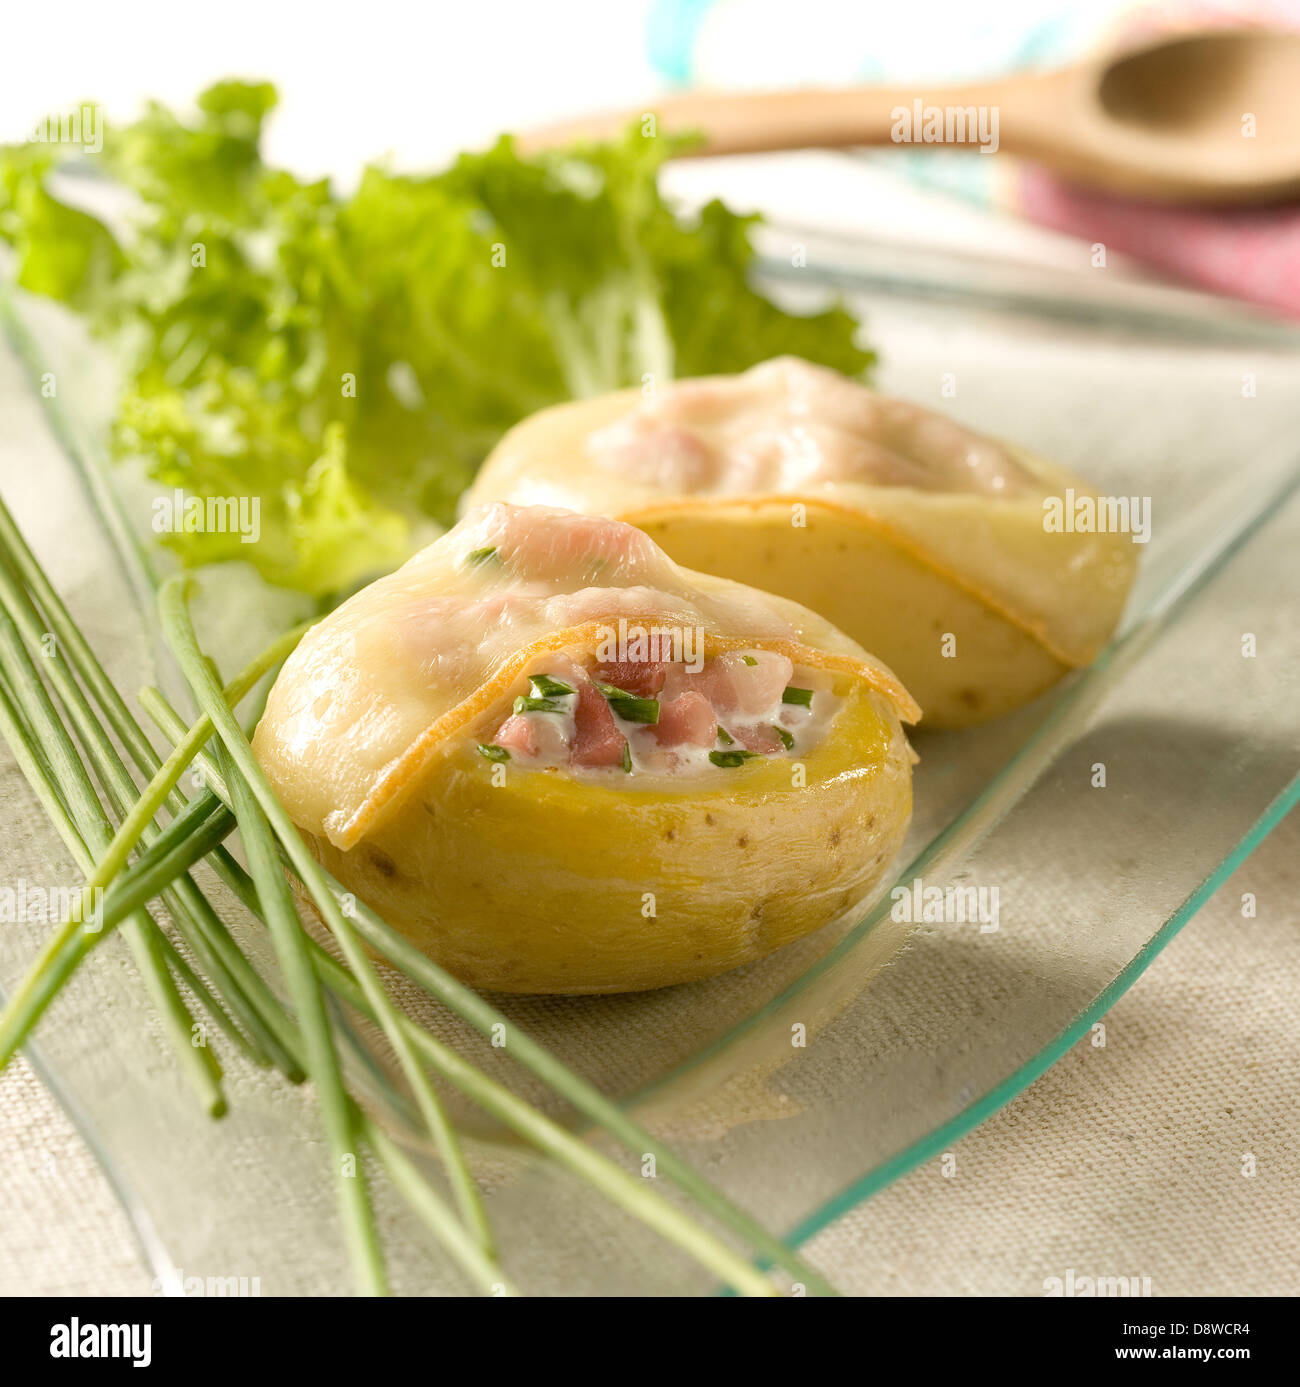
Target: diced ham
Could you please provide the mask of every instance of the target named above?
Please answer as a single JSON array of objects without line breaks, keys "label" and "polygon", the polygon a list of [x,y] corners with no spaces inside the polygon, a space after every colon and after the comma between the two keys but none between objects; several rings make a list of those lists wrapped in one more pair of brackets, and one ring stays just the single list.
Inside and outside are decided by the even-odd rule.
[{"label": "diced ham", "polygon": [[653,735],[661,746],[668,748],[687,746],[712,747],[716,739],[717,726],[712,706],[701,693],[686,692],[660,705],[659,721],[652,729]]},{"label": "diced ham", "polygon": [[511,715],[501,725],[492,738],[492,742],[522,756],[531,757],[536,754],[537,748],[533,737],[529,719],[516,715]]},{"label": "diced ham", "polygon": [[596,666],[594,678],[600,682],[609,684],[640,697],[654,697],[663,689],[668,669],[667,662],[643,661],[620,661]]},{"label": "diced ham", "polygon": [[606,700],[588,679],[582,678],[577,687],[576,729],[571,750],[571,759],[574,764],[591,767],[618,765],[622,763],[626,741]]},{"label": "diced ham", "polygon": [[519,758],[554,766],[567,764],[588,768],[612,768],[624,765],[629,752],[629,735],[597,683],[614,686],[642,698],[658,698],[658,719],[637,727],[630,737],[638,767],[672,771],[692,748],[714,748],[722,725],[739,748],[765,755],[781,752],[786,744],[772,722],[794,670],[784,656],[755,650],[727,653],[705,663],[702,669],[693,673],[681,662],[612,662],[596,665],[593,675],[565,653],[546,654],[534,669],[568,684],[577,696],[550,712],[540,710],[504,718],[492,740]]},{"label": "diced ham", "polygon": [[[514,755],[526,758],[540,758],[549,763],[565,763],[569,758],[572,739],[571,725],[568,718],[561,715],[546,713],[533,713],[526,715],[512,715],[503,722],[492,739],[495,744],[506,747]],[[567,669],[557,661],[552,661],[552,672],[556,677],[567,678],[575,685],[581,681],[571,672],[578,668],[569,663]]]},{"label": "diced ham", "polygon": [[747,750],[764,754],[770,754],[782,749],[784,745],[772,726],[760,724],[753,726],[729,726],[728,731],[738,745]]},{"label": "diced ham", "polygon": [[781,697],[793,674],[793,663],[785,656],[768,651],[756,650],[748,652],[727,652],[707,662],[698,674],[684,672],[678,675],[676,666],[669,681],[670,692],[688,690],[702,693],[725,723],[727,713],[750,717],[762,714],[781,701]]}]

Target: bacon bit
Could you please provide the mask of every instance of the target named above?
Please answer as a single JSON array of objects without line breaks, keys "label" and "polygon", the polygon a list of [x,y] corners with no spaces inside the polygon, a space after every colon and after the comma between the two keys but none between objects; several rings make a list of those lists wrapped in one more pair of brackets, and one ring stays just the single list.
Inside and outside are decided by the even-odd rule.
[{"label": "bacon bit", "polygon": [[667,702],[661,702],[659,721],[651,730],[659,744],[670,747],[691,746],[711,747],[716,740],[717,726],[712,707],[703,695],[695,692],[686,692]]},{"label": "bacon bit", "polygon": [[642,698],[655,697],[664,687],[668,667],[666,662],[640,661],[620,661],[598,665],[595,671],[595,677],[598,681],[609,684]]},{"label": "bacon bit", "polygon": [[572,763],[583,766],[610,766],[622,764],[626,739],[619,730],[613,714],[606,700],[588,679],[584,678],[577,683],[578,698],[575,717],[576,727],[571,752]]}]

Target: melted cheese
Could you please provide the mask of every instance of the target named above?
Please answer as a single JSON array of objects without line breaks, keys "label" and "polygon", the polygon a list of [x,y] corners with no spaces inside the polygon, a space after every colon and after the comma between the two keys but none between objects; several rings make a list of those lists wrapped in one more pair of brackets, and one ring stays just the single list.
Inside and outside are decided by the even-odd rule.
[{"label": "melted cheese", "polygon": [[1010,496],[1032,485],[1032,477],[1003,446],[908,401],[879,395],[831,370],[791,357],[774,359],[739,375],[686,380],[665,387],[586,439],[586,455],[593,465],[632,481],[643,481],[680,493],[728,495],[815,490],[843,483]]},{"label": "melted cheese", "polygon": [[527,690],[526,673],[549,650],[596,650],[616,632],[618,623],[697,632],[707,654],[748,647],[778,651],[802,666],[846,673],[885,694],[903,718],[915,722],[920,712],[893,675],[825,620],[794,603],[735,583],[679,568],[643,533],[625,524],[554,510],[497,504],[468,516],[404,566],[355,595],[307,634],[275,682],[253,748],[297,825],[346,849],[387,818],[431,761],[471,736],[480,741],[507,698]]},{"label": "melted cheese", "polygon": [[[467,506],[495,500],[556,506],[657,526],[705,510],[720,526],[749,524],[757,514],[801,502],[812,527],[819,512],[846,513],[1014,620],[1069,665],[1089,661],[1110,633],[1132,574],[1135,556],[1128,535],[1047,532],[1044,523],[1044,498],[1095,493],[1065,469],[994,442],[909,402],[883,397],[832,371],[792,358],[780,358],[736,376],[686,380],[663,387],[647,400],[636,389],[553,407],[522,421],[501,440],[466,495]],[[828,552],[826,563],[853,563]]]}]

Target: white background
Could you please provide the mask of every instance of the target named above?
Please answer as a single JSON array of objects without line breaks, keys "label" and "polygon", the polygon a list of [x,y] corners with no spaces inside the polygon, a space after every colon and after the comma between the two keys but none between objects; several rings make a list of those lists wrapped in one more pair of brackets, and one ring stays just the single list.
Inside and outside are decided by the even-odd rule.
[{"label": "white background", "polygon": [[92,100],[102,105],[109,121],[130,119],[150,97],[184,109],[206,84],[231,76],[272,80],[280,88],[281,106],[268,136],[268,157],[305,175],[335,174],[348,183],[364,162],[391,152],[404,167],[441,163],[461,148],[487,143],[499,132],[591,108],[634,104],[659,86],[644,55],[645,0],[565,0],[561,4],[494,0],[457,3],[383,0],[299,5],[252,0],[193,5],[177,0],[117,0],[112,4],[64,0],[54,5],[18,4],[5,6],[0,69],[0,140],[23,139],[43,115]]}]

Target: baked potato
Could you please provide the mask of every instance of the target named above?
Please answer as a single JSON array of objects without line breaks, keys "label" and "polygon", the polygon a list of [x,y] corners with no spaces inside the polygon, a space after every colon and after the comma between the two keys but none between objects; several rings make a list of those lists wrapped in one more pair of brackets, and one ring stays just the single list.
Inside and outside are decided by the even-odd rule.
[{"label": "baked potato", "polygon": [[784,595],[818,612],[892,667],[923,709],[927,727],[964,727],[999,715],[1045,691],[1070,670],[1093,660],[1121,616],[1136,564],[1132,535],[1052,528],[1044,502],[1058,497],[1063,511],[1095,496],[1085,483],[1052,464],[984,438],[910,402],[882,397],[835,372],[783,357],[734,376],[681,381],[646,392],[633,390],[549,408],[522,421],[500,441],[466,496],[468,506],[496,500],[558,506],[622,519],[642,529],[679,563]]},{"label": "baked potato", "polygon": [[401,568],[360,592],[309,631],[276,679],[253,742],[259,760],[312,850],[337,878],[443,966],[474,986],[508,992],[587,993],[645,989],[698,979],[748,962],[849,912],[871,892],[894,857],[910,818],[912,754],[901,724],[919,712],[894,675],[821,617],[787,600],[677,567],[645,533],[614,520],[498,504],[470,515]]}]

